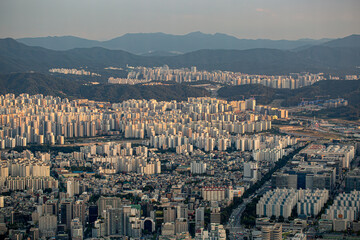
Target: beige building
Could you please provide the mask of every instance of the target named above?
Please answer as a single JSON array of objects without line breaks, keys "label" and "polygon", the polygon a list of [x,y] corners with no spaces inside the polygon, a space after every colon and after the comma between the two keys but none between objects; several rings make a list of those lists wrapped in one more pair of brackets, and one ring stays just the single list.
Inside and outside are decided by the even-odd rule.
[{"label": "beige building", "polygon": [[272,226],[266,226],[262,227],[262,240],[282,240],[282,225],[280,224],[276,224]]}]

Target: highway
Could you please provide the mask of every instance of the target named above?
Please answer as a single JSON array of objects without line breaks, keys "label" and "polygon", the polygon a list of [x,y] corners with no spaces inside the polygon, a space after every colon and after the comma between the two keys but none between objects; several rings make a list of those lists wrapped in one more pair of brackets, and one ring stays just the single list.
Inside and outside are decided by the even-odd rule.
[{"label": "highway", "polygon": [[242,215],[244,212],[247,205],[248,204],[255,198],[262,195],[269,190],[269,189],[271,185],[271,181],[269,180],[260,188],[253,194],[249,197],[245,199],[243,199],[243,202],[235,209],[233,211],[226,226],[226,229],[228,229],[230,233],[229,235],[229,239],[241,239],[244,237],[248,237],[249,233],[249,230],[245,228],[245,227],[241,225],[241,219]]},{"label": "highway", "polygon": [[[248,240],[249,238],[250,230],[243,228],[245,227],[241,225],[241,217],[245,210],[247,205],[252,202],[254,198],[261,196],[265,193],[271,189],[271,179],[270,179],[264,183],[259,189],[257,189],[255,193],[251,195],[247,198],[244,198],[242,203],[235,209],[233,211],[230,216],[228,223],[227,223],[225,228],[230,231],[229,232],[229,239],[233,240],[234,239],[244,239],[246,236]],[[293,152],[288,156],[287,155],[288,160],[292,158],[294,154],[295,154],[308,145],[308,143],[300,146]]]}]

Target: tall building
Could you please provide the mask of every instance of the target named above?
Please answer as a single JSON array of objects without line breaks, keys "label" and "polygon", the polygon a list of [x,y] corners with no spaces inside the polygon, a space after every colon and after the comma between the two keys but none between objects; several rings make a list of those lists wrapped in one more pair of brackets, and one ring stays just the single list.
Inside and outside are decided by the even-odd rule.
[{"label": "tall building", "polygon": [[47,238],[51,237],[55,237],[57,229],[57,217],[54,215],[44,215],[39,218],[39,226],[40,236],[43,237]]},{"label": "tall building", "polygon": [[73,204],[71,200],[67,200],[61,203],[61,212],[60,210],[61,218],[61,223],[66,225],[67,229],[70,229],[71,221],[73,217],[72,218],[73,210]]},{"label": "tall building", "polygon": [[258,173],[258,166],[257,162],[245,162],[244,165],[244,174],[243,176],[244,180],[249,181],[257,181]]},{"label": "tall building", "polygon": [[210,223],[213,224],[220,224],[221,222],[221,212],[220,207],[213,207],[211,208],[210,219]]},{"label": "tall building", "polygon": [[163,224],[162,222],[162,226],[161,231],[163,236],[173,236],[175,233],[175,224],[172,222],[164,222]]},{"label": "tall building", "polygon": [[30,239],[34,240],[38,240],[40,237],[40,235],[39,228],[30,228],[29,234],[30,238]]},{"label": "tall building", "polygon": [[246,99],[245,101],[246,109],[249,110],[255,110],[256,104],[256,100],[254,99]]},{"label": "tall building", "polygon": [[355,190],[360,191],[360,169],[358,168],[355,169],[351,171],[346,175],[345,182],[345,190],[346,192],[350,192],[353,190]]},{"label": "tall building", "polygon": [[176,209],[172,207],[168,207],[164,209],[164,220],[165,224],[167,222],[175,222],[176,216]]},{"label": "tall building", "polygon": [[71,198],[74,196],[75,192],[75,183],[74,179],[70,178],[72,179],[68,179],[66,183],[67,183],[67,195],[70,199]]},{"label": "tall building", "polygon": [[297,204],[297,211],[299,215],[308,216],[316,216],[320,211],[327,201],[329,196],[329,191],[325,189],[320,190],[320,189],[313,190],[309,189],[302,189],[298,190],[294,189],[277,189],[266,192],[263,196],[258,202],[256,206],[256,212],[259,217],[265,216],[269,217],[272,216],[288,218],[291,216],[292,210]]},{"label": "tall building", "polygon": [[209,235],[209,239],[226,240],[226,231],[223,226],[224,225],[211,223],[210,228],[210,230],[208,234]]},{"label": "tall building", "polygon": [[262,227],[262,240],[282,240],[282,225],[280,224],[276,224],[272,226],[266,226]]},{"label": "tall building", "polygon": [[205,201],[221,201],[225,200],[226,196],[226,188],[224,187],[203,187],[202,190],[202,196]]},{"label": "tall building", "polygon": [[106,213],[105,218],[106,234],[107,236],[111,235],[116,236],[126,236],[135,238],[139,238],[141,235],[140,207],[137,205],[133,205],[131,206],[122,206],[119,208],[110,208],[105,211]]},{"label": "tall building", "polygon": [[49,200],[45,202],[44,210],[45,214],[49,214],[57,216],[58,214],[58,201],[56,200]]},{"label": "tall building", "polygon": [[123,215],[123,209],[119,208],[114,208],[116,209],[107,209],[106,212],[106,222],[107,232],[106,230],[107,235],[122,235],[123,233],[123,220],[124,222]]},{"label": "tall building", "polygon": [[121,198],[115,197],[105,197],[101,196],[98,200],[97,202],[98,208],[98,212],[99,216],[103,216],[104,214],[104,210],[108,209],[109,208],[119,208],[123,205],[122,204]]},{"label": "tall building", "polygon": [[70,230],[71,235],[71,239],[74,240],[82,240],[83,238],[83,224],[80,220],[79,218],[74,218],[71,222],[71,232]]},{"label": "tall building", "polygon": [[336,178],[336,168],[330,165],[315,163],[310,163],[304,162],[297,165],[291,166],[291,168],[284,168],[279,172],[274,173],[272,177],[272,183],[273,187],[284,188],[307,189],[326,189],[331,190],[334,186]]},{"label": "tall building", "polygon": [[183,219],[176,219],[175,224],[175,234],[188,232],[188,223],[187,219],[181,218]]},{"label": "tall building", "polygon": [[194,174],[202,174],[206,173],[207,165],[206,163],[202,162],[192,161],[190,165],[191,173]]},{"label": "tall building", "polygon": [[195,210],[195,229],[203,228],[204,226],[204,217],[205,211],[204,207],[200,207]]},{"label": "tall building", "polygon": [[106,235],[107,230],[106,223],[101,219],[99,219],[94,222],[94,226],[92,230],[92,237],[96,238],[106,236],[107,234]]},{"label": "tall building", "polygon": [[98,216],[98,206],[94,205],[90,206],[89,207],[89,223],[91,224],[95,222],[97,220]]},{"label": "tall building", "polygon": [[85,208],[86,208],[85,204],[83,200],[77,200],[73,205],[73,214],[72,218],[78,218],[83,225],[85,225]]}]

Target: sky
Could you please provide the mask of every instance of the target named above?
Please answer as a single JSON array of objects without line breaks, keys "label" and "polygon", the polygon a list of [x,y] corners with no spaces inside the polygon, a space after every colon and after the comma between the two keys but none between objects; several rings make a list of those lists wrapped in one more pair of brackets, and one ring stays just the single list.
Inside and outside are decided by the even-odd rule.
[{"label": "sky", "polygon": [[252,39],[285,39],[292,40],[304,38],[318,39],[323,38],[337,38],[360,33],[360,0],[55,0],[0,0],[0,38],[10,37],[14,38],[54,36],[76,36],[96,40],[108,40],[129,33],[141,33],[161,32],[180,35],[196,31],[200,31],[204,33],[225,33],[239,38]]}]

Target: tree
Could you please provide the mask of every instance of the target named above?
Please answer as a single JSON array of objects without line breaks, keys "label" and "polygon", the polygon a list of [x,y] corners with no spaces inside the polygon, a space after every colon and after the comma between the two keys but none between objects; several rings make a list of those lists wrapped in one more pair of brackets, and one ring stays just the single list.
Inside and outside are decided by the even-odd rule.
[{"label": "tree", "polygon": [[148,191],[152,192],[154,189],[154,187],[150,185],[146,185],[143,189],[144,192]]},{"label": "tree", "polygon": [[50,188],[46,188],[44,191],[44,193],[51,193],[52,191],[52,189]]}]

